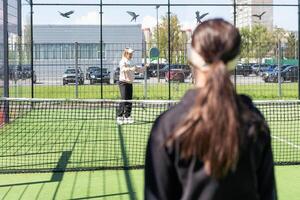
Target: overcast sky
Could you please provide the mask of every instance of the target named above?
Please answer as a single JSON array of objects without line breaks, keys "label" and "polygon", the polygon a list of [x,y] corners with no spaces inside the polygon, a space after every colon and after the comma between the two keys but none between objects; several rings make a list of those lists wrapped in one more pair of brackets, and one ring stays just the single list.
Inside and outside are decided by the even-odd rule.
[{"label": "overcast sky", "polygon": [[[99,24],[100,20],[99,13],[99,7],[97,6],[38,6],[34,6],[34,24]],[[120,6],[109,6],[103,7],[104,14],[103,15],[103,24],[142,24],[143,28],[152,27],[156,25],[156,10],[155,6],[146,7],[134,6],[133,7],[127,6],[122,7]],[[196,25],[195,12],[199,9],[200,13],[209,12],[208,18],[221,17],[226,19],[232,22],[232,7],[229,6],[225,7],[197,7],[195,6],[181,7],[173,6],[170,11],[178,16],[183,28],[192,28]],[[298,20],[297,7],[274,7],[274,26],[282,27],[288,30],[298,30]],[[143,0],[142,2],[139,0],[113,0],[114,3],[159,3],[167,3],[167,0]],[[82,3],[82,0],[35,0],[36,3],[45,3],[49,2],[66,3]],[[170,3],[212,3],[213,0],[173,0]],[[75,12],[70,19],[64,18],[59,15],[58,11],[62,12],[66,12],[74,9]],[[130,22],[131,18],[125,11],[133,11],[140,15],[136,22]],[[274,4],[297,4],[297,0],[274,0]],[[167,13],[167,7],[159,7],[158,12],[160,17]],[[28,21],[28,8],[24,7],[23,10],[23,19]],[[214,0],[219,4],[227,3],[230,4],[232,0]],[[84,3],[98,3],[100,0],[85,0]],[[112,0],[103,0],[103,3],[112,3]]]}]

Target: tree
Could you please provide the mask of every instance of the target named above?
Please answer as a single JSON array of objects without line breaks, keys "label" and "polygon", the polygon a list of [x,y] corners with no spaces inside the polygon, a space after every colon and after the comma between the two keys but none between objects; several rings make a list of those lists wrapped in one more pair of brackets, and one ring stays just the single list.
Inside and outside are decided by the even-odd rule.
[{"label": "tree", "polygon": [[[187,43],[187,36],[185,32],[181,31],[180,23],[178,18],[176,15],[172,14],[171,16],[170,14],[170,43],[171,59],[169,63],[177,62],[175,63],[182,63],[186,61],[186,55],[185,55]],[[166,16],[162,16],[161,21],[158,28],[158,37],[157,34],[157,30],[155,27],[154,32],[153,39],[153,43],[157,43],[156,42],[158,38],[159,42],[158,47],[161,53],[161,57],[169,58],[168,57],[168,15],[164,15]]]},{"label": "tree", "polygon": [[242,27],[240,30],[241,37],[242,39],[241,50],[240,57],[246,59],[246,62],[249,62],[252,54],[251,55],[252,44],[251,31],[249,27]]},{"label": "tree", "polygon": [[246,59],[248,62],[251,58],[255,58],[260,64],[261,62],[263,57],[266,57],[272,50],[274,45],[272,32],[270,31],[264,26],[260,24],[256,24],[252,28],[248,27],[241,28],[240,33],[242,38],[242,42],[241,57]]},{"label": "tree", "polygon": [[274,44],[272,36],[272,32],[268,30],[265,26],[261,25],[254,25],[251,31],[252,32],[251,36],[253,41],[253,45],[254,55],[256,59],[257,57],[260,64],[261,62],[263,57],[266,57],[272,50],[274,46]]},{"label": "tree", "polygon": [[23,41],[22,47],[23,49],[23,53],[22,57],[25,61],[25,63],[29,63],[32,55],[31,54],[31,31],[30,18],[31,17],[27,16],[25,26],[24,24]]},{"label": "tree", "polygon": [[287,44],[286,48],[287,47],[285,51],[285,57],[289,59],[295,59],[297,56],[296,51],[297,53],[296,48],[296,41],[297,43],[296,37],[294,33],[288,33],[287,36]]}]

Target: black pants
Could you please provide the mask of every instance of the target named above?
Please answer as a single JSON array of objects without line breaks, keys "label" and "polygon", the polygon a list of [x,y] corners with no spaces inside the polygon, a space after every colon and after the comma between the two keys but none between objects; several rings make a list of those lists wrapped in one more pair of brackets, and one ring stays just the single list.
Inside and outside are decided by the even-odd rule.
[{"label": "black pants", "polygon": [[[132,84],[127,83],[123,82],[119,82],[119,85],[121,97],[122,100],[132,100],[133,89]],[[129,117],[131,114],[132,107],[132,103],[130,102],[122,102],[121,104],[120,102],[119,108],[117,112],[118,117],[123,117],[121,116]]]}]

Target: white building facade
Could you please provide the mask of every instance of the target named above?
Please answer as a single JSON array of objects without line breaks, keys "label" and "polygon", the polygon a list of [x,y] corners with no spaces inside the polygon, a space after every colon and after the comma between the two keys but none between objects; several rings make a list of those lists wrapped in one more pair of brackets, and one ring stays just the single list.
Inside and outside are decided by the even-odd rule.
[{"label": "white building facade", "polygon": [[[255,24],[260,24],[265,26],[270,30],[274,29],[273,28],[273,7],[271,6],[237,6],[236,21],[236,26],[239,28],[244,27],[248,27],[252,28]],[[237,5],[238,4],[273,4],[273,0],[236,0]],[[266,13],[261,16],[261,19],[252,15],[260,15],[264,12]]]}]

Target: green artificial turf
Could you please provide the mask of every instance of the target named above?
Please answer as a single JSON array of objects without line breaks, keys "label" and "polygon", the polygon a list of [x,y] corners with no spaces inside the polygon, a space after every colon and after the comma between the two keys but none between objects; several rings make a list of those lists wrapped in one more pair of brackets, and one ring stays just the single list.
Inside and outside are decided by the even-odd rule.
[{"label": "green artificial turf", "polygon": [[[17,199],[22,200],[42,199],[40,200],[61,199],[71,199],[75,200],[88,199],[123,200],[136,198],[141,200],[143,199],[144,183],[144,175],[143,170],[132,170],[128,171],[120,170],[113,170],[107,171],[102,171],[73,172],[59,173],[53,173],[9,174],[0,175],[0,199],[7,200],[13,200]],[[295,200],[299,199],[300,193],[300,166],[275,166],[278,196],[280,200]]]},{"label": "green artificial turf", "polygon": [[[282,84],[282,96],[279,96],[278,88],[278,84],[274,83],[265,83],[263,84],[238,84],[237,89],[238,93],[246,94],[250,96],[254,99],[298,99],[298,83],[286,83]],[[162,99],[166,100],[169,99],[169,90],[170,88],[170,98],[174,100],[176,99],[180,99],[189,88],[192,88],[192,84],[188,83],[180,83],[172,82],[169,88],[169,84],[163,83],[152,84],[148,83],[146,91],[143,84],[134,83],[133,96],[134,99]],[[34,98],[66,98],[71,99],[76,98],[76,89],[74,85],[68,85],[64,86],[56,85],[50,86],[34,85]],[[101,99],[101,85],[83,85],[78,87],[78,98],[85,99]],[[102,91],[103,95],[102,98],[107,99],[119,99],[120,97],[118,85],[103,85]],[[17,87],[10,87],[10,97],[20,97],[31,98],[31,86],[19,86]]]}]

